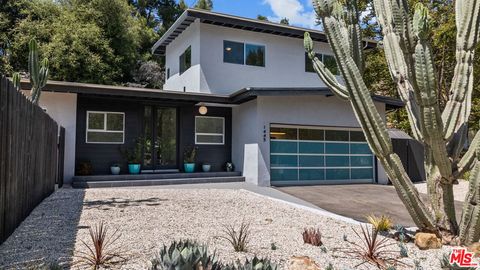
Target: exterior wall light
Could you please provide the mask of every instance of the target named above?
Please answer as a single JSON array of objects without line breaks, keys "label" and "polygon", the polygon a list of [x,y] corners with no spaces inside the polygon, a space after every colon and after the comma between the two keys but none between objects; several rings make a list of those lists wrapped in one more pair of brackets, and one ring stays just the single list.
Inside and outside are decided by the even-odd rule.
[{"label": "exterior wall light", "polygon": [[199,108],[199,113],[202,115],[206,115],[208,111],[207,107],[205,105],[201,105]]}]

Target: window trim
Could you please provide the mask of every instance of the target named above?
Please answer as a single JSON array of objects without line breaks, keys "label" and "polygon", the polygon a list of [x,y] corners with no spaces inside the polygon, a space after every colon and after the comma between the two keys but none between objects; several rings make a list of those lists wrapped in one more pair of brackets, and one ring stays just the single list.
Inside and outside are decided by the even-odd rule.
[{"label": "window trim", "polygon": [[[90,144],[124,144],[125,142],[125,114],[124,112],[102,111],[88,111],[87,109],[86,114],[86,126],[85,139],[85,143]],[[88,139],[88,133],[90,132],[94,132],[113,133],[121,133],[122,135],[122,142],[89,142]],[[123,116],[123,127],[122,131],[119,131],[107,130],[107,115],[109,114],[119,114]],[[104,116],[104,125],[103,129],[90,129],[89,126],[89,115],[91,114],[103,114]]]},{"label": "window trim", "polygon": [[[195,116],[195,140],[195,144],[198,145],[225,145],[225,117],[207,116]],[[223,119],[222,120],[222,133],[197,133],[197,119],[201,119],[200,118]],[[212,143],[198,142],[198,138],[197,135],[211,135],[222,136],[222,142],[220,143]]]},{"label": "window trim", "polygon": [[[267,67],[266,66],[266,62],[267,48],[266,44],[257,43],[241,41],[230,40],[223,40],[223,46],[222,53],[223,63],[227,64],[240,65],[252,67],[263,68]],[[234,63],[228,62],[225,61],[225,42],[227,41],[228,42],[239,43],[243,44],[243,62],[242,64],[238,63]],[[246,64],[247,54],[247,45],[258,46],[260,46],[264,48],[263,62],[263,66],[253,65]]]}]

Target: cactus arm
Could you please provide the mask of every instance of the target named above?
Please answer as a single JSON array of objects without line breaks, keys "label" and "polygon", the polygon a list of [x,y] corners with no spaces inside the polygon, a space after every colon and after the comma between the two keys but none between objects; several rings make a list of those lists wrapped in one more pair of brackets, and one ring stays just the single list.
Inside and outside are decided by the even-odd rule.
[{"label": "cactus arm", "polygon": [[332,90],[334,94],[344,100],[348,99],[348,93],[345,87],[339,83],[336,77],[331,72],[318,58],[313,50],[313,42],[308,31],[304,35],[304,46],[306,50],[308,56],[312,61],[314,69],[318,75],[326,85],[328,87]]},{"label": "cactus arm", "polygon": [[[465,199],[462,216],[460,224],[460,229],[459,238],[461,243],[468,245],[474,242],[479,241],[480,237],[480,162],[477,157],[474,162],[475,164],[470,176],[469,183],[469,190]],[[480,151],[476,151],[476,157],[480,156]]]},{"label": "cactus arm", "polygon": [[344,33],[343,24],[334,16],[332,16],[333,6],[336,2],[335,0],[315,0],[315,4],[316,10],[322,20],[329,42],[333,49],[340,69],[345,80],[351,103],[356,116],[363,130],[370,147],[380,160],[396,189],[397,193],[417,225],[419,227],[424,229],[435,230],[434,220],[427,208],[420,198],[418,192],[409,178],[398,156],[393,153],[393,149],[390,138],[388,134],[386,126],[376,108],[359,70],[352,57]]},{"label": "cactus arm", "polygon": [[364,74],[365,66],[363,47],[362,34],[359,22],[358,1],[347,1],[347,16],[346,20],[350,38],[349,37],[350,43],[350,48],[351,54],[359,70],[362,75]]},{"label": "cactus arm", "polygon": [[21,77],[19,73],[17,72],[16,71],[13,75],[12,79],[13,85],[17,91],[19,91],[21,87]]},{"label": "cactus arm", "polygon": [[480,151],[480,131],[478,131],[475,136],[471,143],[471,144],[467,151],[457,164],[457,168],[455,172],[455,177],[458,178],[462,177],[464,173],[472,169],[476,156],[476,151]]},{"label": "cactus arm", "polygon": [[[397,85],[400,97],[405,104],[408,115],[409,122],[412,129],[413,137],[418,141],[423,142],[422,127],[421,122],[417,119],[420,119],[420,109],[416,103],[414,91],[414,82],[413,77],[410,71],[413,69],[413,38],[411,34],[411,23],[409,19],[408,10],[406,3],[387,0],[374,0],[374,4],[377,20],[381,26],[384,37],[384,49],[391,76]],[[396,10],[393,6],[397,6]]]},{"label": "cactus arm", "polygon": [[[442,115],[443,120],[445,124],[444,131],[445,140],[451,140],[455,133],[459,132],[460,128],[465,128],[471,109],[471,99],[473,88],[473,64],[475,48],[478,42],[480,27],[480,2],[475,0],[459,0],[455,1],[456,13],[457,40],[456,51],[456,58],[457,62],[455,67],[453,79],[450,90],[451,95],[446,105]],[[456,140],[461,144],[465,142],[465,135],[461,140]]]},{"label": "cactus arm", "polygon": [[38,104],[42,88],[46,85],[48,77],[49,70],[48,65],[48,60],[44,59],[40,65],[38,58],[38,47],[35,39],[32,39],[29,44],[29,62],[28,66],[29,68],[31,87],[30,96],[31,101],[35,104]]},{"label": "cactus arm", "polygon": [[445,142],[443,138],[443,123],[437,97],[438,91],[436,73],[432,56],[431,49],[428,39],[431,33],[428,18],[428,9],[421,4],[417,4],[415,8],[415,13],[413,23],[413,29],[418,40],[415,50],[415,78],[417,86],[415,93],[416,99],[420,109],[420,119],[423,128],[422,132],[425,143],[429,145],[436,165],[443,179],[447,182],[452,182],[452,167],[449,159]]}]

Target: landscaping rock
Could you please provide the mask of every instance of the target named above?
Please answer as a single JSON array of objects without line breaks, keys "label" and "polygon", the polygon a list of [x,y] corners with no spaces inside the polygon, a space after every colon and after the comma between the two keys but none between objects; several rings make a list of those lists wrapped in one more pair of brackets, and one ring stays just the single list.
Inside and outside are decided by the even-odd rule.
[{"label": "landscaping rock", "polygon": [[475,255],[475,257],[480,257],[480,244],[479,242],[475,242],[477,243],[474,243],[468,246],[467,249],[469,252],[473,252]]},{"label": "landscaping rock", "polygon": [[288,266],[288,270],[321,270],[320,266],[314,261],[308,257],[306,256],[294,256],[290,258]]},{"label": "landscaping rock", "polygon": [[415,235],[415,244],[418,248],[422,250],[435,249],[440,249],[442,246],[442,242],[440,238],[435,234],[431,233],[424,233],[420,232]]}]

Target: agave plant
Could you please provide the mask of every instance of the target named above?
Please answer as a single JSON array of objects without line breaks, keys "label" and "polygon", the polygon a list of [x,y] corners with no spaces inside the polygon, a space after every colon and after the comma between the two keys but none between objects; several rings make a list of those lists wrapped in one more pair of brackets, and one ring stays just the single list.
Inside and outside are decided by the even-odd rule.
[{"label": "agave plant", "polygon": [[[480,25],[480,1],[472,0],[462,0],[452,1],[455,6],[457,31],[456,46],[456,63],[448,101],[442,112],[437,98],[439,91],[429,38],[431,34],[428,10],[421,4],[416,4],[413,17],[411,14],[408,0],[374,0],[373,4],[377,20],[383,32],[383,45],[391,76],[396,84],[399,95],[405,104],[414,138],[425,146],[425,166],[430,208],[422,201],[417,190],[405,170],[398,155],[394,153],[391,140],[388,134],[386,125],[376,107],[363,79],[364,66],[363,43],[359,21],[359,12],[357,0],[348,0],[345,8],[342,4],[346,1],[336,0],[313,0],[315,10],[321,20],[326,34],[333,51],[344,82],[340,82],[316,56],[313,50],[313,42],[308,33],[305,34],[304,45],[318,75],[336,96],[351,103],[354,112],[363,130],[369,145],[385,169],[399,196],[417,226],[422,230],[441,234],[445,243],[453,243],[469,244],[480,240],[480,190],[480,131],[475,137],[468,151],[462,155],[468,132],[468,118],[470,114],[473,86],[473,60],[479,37]],[[469,180],[469,192],[465,200],[461,222],[457,222],[454,205],[453,186],[468,171],[472,171]]]},{"label": "agave plant", "polygon": [[269,259],[265,258],[259,258],[256,256],[250,260],[248,259],[243,263],[242,263],[238,261],[234,264],[228,265],[222,267],[222,270],[275,270],[279,269],[278,266]]},{"label": "agave plant", "polygon": [[151,262],[150,270],[178,270],[176,269],[185,270],[220,270],[222,265],[216,260],[215,253],[210,254],[206,245],[201,245],[196,242],[188,240],[184,241],[174,242],[168,247],[164,246]]}]

